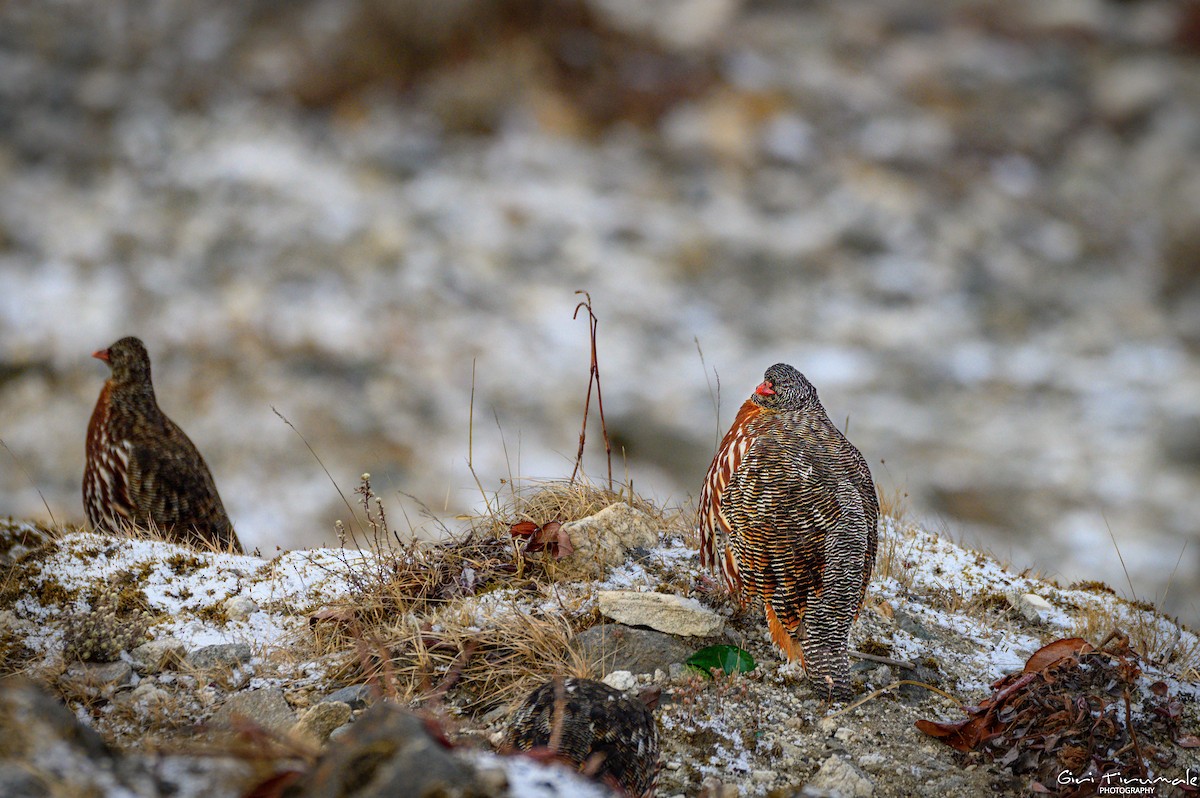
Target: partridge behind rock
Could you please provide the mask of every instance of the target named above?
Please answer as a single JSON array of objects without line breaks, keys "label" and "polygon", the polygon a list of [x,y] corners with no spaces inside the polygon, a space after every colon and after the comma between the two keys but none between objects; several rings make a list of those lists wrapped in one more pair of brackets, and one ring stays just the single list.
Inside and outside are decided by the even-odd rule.
[{"label": "partridge behind rock", "polygon": [[88,521],[94,529],[113,532],[129,525],[155,529],[178,541],[242,550],[205,461],[187,435],[159,409],[151,380],[150,359],[141,340],[128,336],[92,355],[108,363],[112,373],[100,393],[88,427],[83,492],[83,501]]},{"label": "partridge behind rock", "polygon": [[830,697],[845,698],[849,689],[848,639],[850,627],[863,601],[875,559],[879,506],[869,468],[859,451],[831,423],[810,382],[793,367],[779,363],[766,371],[764,380],[741,408],[719,447],[700,493],[699,514],[702,565],[719,570],[733,595],[742,606],[762,606],[773,639],[791,661],[800,658],[810,678]]},{"label": "partridge behind rock", "polygon": [[505,742],[507,748],[524,751],[546,751],[597,779],[618,787],[631,796],[653,796],[658,773],[659,741],[654,713],[644,703],[602,683],[586,679],[557,676],[546,682],[532,692],[512,718]]}]

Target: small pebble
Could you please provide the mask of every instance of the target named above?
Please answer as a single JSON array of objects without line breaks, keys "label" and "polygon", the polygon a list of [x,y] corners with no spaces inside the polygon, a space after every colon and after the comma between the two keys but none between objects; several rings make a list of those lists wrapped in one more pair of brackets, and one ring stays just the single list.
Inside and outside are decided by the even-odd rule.
[{"label": "small pebble", "polygon": [[624,691],[633,688],[638,683],[631,671],[621,670],[610,672],[602,680],[602,682],[615,689]]},{"label": "small pebble", "polygon": [[239,595],[228,598],[224,604],[226,615],[230,620],[239,621],[244,621],[251,615],[259,610],[257,603],[252,599],[246,596]]}]

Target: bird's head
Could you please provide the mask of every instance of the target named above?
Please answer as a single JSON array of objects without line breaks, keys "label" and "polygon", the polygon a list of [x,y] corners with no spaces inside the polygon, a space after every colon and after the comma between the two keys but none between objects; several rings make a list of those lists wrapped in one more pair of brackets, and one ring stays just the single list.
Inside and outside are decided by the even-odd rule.
[{"label": "bird's head", "polygon": [[774,410],[800,410],[817,403],[817,394],[814,387],[801,372],[789,365],[781,363],[771,366],[765,373],[763,382],[756,388],[751,400],[764,408]]},{"label": "bird's head", "polygon": [[149,384],[151,371],[149,356],[143,343],[140,339],[131,336],[120,339],[107,348],[96,351],[92,356],[106,362],[111,368],[114,382],[131,384],[144,382]]}]

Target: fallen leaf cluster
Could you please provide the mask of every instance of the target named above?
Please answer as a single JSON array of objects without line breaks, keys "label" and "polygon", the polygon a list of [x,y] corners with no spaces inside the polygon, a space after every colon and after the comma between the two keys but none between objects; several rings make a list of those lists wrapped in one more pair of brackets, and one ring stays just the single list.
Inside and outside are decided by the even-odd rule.
[{"label": "fallen leaf cluster", "polygon": [[[993,763],[1017,778],[1030,780],[1028,786],[1032,793],[1072,798],[1095,794],[1099,786],[1125,784],[1167,776],[1176,757],[1175,748],[1200,746],[1200,738],[1181,732],[1182,701],[1171,696],[1167,683],[1159,681],[1143,688],[1141,661],[1121,632],[1115,630],[1096,648],[1081,638],[1065,638],[1048,644],[1030,656],[1022,672],[1006,676],[991,685],[996,692],[977,706],[963,708],[969,718],[955,722],[920,720],[916,725],[921,731],[966,754],[966,764],[982,759]],[[1195,794],[1194,788],[1182,785],[1183,794]]]},{"label": "fallen leaf cluster", "polygon": [[527,542],[522,552],[527,554],[542,551],[547,551],[557,560],[570,556],[574,550],[568,535],[565,531],[561,522],[554,520],[540,526],[529,520],[511,524],[510,533],[515,538],[525,538]]}]

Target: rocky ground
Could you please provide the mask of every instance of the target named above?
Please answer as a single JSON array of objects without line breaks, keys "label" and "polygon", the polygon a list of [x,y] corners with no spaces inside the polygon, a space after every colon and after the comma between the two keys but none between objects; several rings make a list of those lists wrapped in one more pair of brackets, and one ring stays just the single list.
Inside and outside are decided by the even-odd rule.
[{"label": "rocky ground", "polygon": [[[684,520],[627,495],[552,486],[496,509],[503,521],[477,519],[447,544],[432,549],[403,545],[366,517],[360,530],[377,544],[372,550],[318,549],[284,553],[272,559],[198,551],[151,539],[117,539],[10,523],[4,526],[0,580],[0,667],[15,675],[0,682],[0,730],[19,743],[0,759],[0,791],[7,795],[74,795],[86,785],[100,795],[248,795],[343,795],[430,794],[438,780],[456,795],[535,796],[604,794],[553,766],[492,754],[513,703],[550,672],[587,674],[623,689],[661,688],[657,715],[663,742],[659,795],[874,796],[1025,795],[1033,782],[1069,763],[1069,724],[1059,719],[1055,738],[1028,744],[1049,722],[991,739],[994,756],[958,753],[913,724],[965,720],[959,705],[987,707],[996,680],[1021,670],[1044,643],[1080,635],[1099,646],[1113,629],[1123,630],[1136,654],[1112,641],[1072,672],[1061,662],[1045,671],[1041,704],[1058,706],[1086,673],[1112,673],[1073,723],[1118,736],[1132,722],[1140,747],[1124,744],[1120,756],[1152,778],[1179,778],[1200,768],[1197,741],[1200,639],[1152,610],[1120,599],[1100,582],[1060,585],[1018,572],[895,517],[884,518],[879,564],[851,643],[876,659],[855,660],[855,703],[827,705],[793,666],[782,664],[758,617],[736,612],[700,566]],[[707,676],[683,665],[694,652],[711,644],[738,645],[758,662],[751,672]],[[507,525],[521,520],[551,531],[546,551],[526,553]],[[1035,703],[1002,706],[996,717],[1026,717]],[[455,745],[447,749],[428,736],[431,727]],[[397,707],[410,707],[429,722],[414,721]],[[1114,752],[1096,743],[1097,763]],[[546,514],[566,520],[559,535]],[[364,787],[364,766],[378,781]]]},{"label": "rocky ground", "polygon": [[1124,583],[1110,527],[1139,593],[1196,622],[1200,548],[1180,552],[1200,518],[1200,241],[1200,102],[1195,3],[1172,0],[826,0],[680,0],[654,3],[590,0],[88,2],[0,3],[0,436],[13,453],[0,472],[4,513],[78,519],[83,432],[105,371],[87,354],[130,332],[149,341],[162,403],[205,452],[244,541],[265,551],[329,542],[342,505],[305,446],[271,410],[296,423],[343,486],[368,469],[393,498],[409,493],[447,517],[480,510],[464,465],[473,361],[477,364],[474,461],[483,474],[557,474],[573,445],[587,374],[586,326],[570,319],[578,288],[596,299],[609,425],[639,485],[681,500],[699,486],[718,425],[695,339],[721,377],[723,422],[769,364],[786,359],[807,372],[884,482],[908,491],[921,518],[940,519],[989,550],[1063,576]]}]

